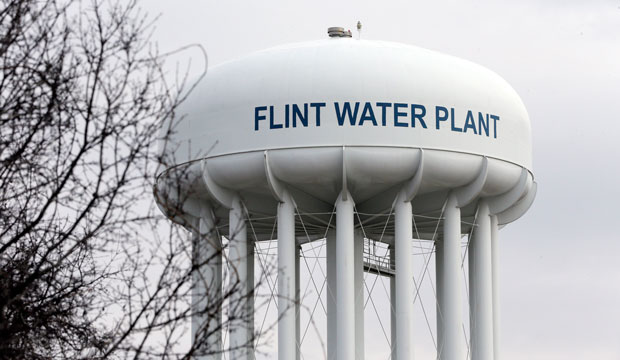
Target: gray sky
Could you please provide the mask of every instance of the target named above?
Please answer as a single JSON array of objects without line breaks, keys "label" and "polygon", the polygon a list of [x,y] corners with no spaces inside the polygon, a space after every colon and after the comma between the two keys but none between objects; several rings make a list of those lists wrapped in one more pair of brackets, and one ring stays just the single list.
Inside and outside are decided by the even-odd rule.
[{"label": "gray sky", "polygon": [[[528,110],[533,127],[534,147],[534,174],[539,185],[537,199],[527,215],[501,231],[501,288],[502,352],[504,360],[520,359],[620,359],[620,236],[614,227],[620,224],[620,189],[620,153],[617,139],[620,128],[620,0],[596,1],[440,1],[423,3],[408,1],[381,2],[375,1],[315,1],[303,3],[288,1],[193,1],[147,0],[141,4],[152,15],[161,14],[154,36],[162,52],[198,42],[208,51],[210,66],[261,49],[285,43],[325,38],[327,26],[344,26],[354,31],[358,19],[364,24],[362,38],[393,41],[420,46],[471,60],[492,69],[506,79],[521,96]],[[201,67],[199,52],[189,51],[179,58],[192,57],[195,71]],[[432,355],[427,343],[422,343],[415,349],[420,359]],[[421,337],[427,336],[425,324],[420,324],[415,331]]]}]

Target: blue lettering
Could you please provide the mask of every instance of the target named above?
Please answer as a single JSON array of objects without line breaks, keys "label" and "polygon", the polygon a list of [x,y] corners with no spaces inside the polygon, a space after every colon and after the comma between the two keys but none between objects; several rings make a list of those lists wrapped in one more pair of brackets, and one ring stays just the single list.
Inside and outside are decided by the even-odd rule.
[{"label": "blue lettering", "polygon": [[283,127],[283,125],[281,124],[275,124],[274,121],[274,106],[269,106],[270,118],[270,129],[279,129]]},{"label": "blue lettering", "polygon": [[[417,123],[424,129],[428,128],[425,119],[427,112],[426,106],[419,104],[395,103],[384,102],[333,102],[339,127],[348,124],[352,126],[364,126],[366,122],[371,122],[373,126],[387,126],[387,109],[393,107],[393,127],[410,127],[415,128]],[[269,121],[269,129],[295,128],[312,126],[309,112],[309,108],[314,108],[315,123],[317,127],[321,125],[321,109],[326,107],[326,102],[317,102],[313,103],[293,104],[284,104],[284,114],[282,122],[278,122],[274,115],[275,111],[275,105],[258,106],[254,108],[254,131],[260,131],[261,121]],[[478,120],[476,124],[475,111],[467,109],[465,120],[462,128],[457,126],[456,111],[455,107],[447,107],[436,105],[435,110],[435,128],[440,131],[442,122],[450,121],[450,131],[465,133],[471,131],[475,134],[490,137],[491,127],[493,127],[493,138],[497,138],[497,124],[500,120],[500,116],[487,113],[477,112]],[[375,106],[381,108],[381,124],[377,116]]]},{"label": "blue lettering", "polygon": [[[444,121],[448,120],[448,112],[447,108],[440,106],[436,106],[436,129],[439,130],[440,128],[440,121]],[[444,113],[440,117],[440,111]]]},{"label": "blue lettering", "polygon": [[264,111],[268,109],[267,108],[266,106],[255,107],[255,126],[254,130],[257,131],[258,131],[259,127],[259,121],[262,120],[266,120],[266,116],[262,115],[259,114],[260,111]]},{"label": "blue lettering", "polygon": [[304,108],[303,117],[301,111],[298,105],[294,104],[293,105],[293,127],[296,127],[296,121],[298,117],[300,121],[303,126],[306,127],[308,126],[308,104],[303,104]]},{"label": "blue lettering", "polygon": [[407,108],[408,106],[407,104],[401,103],[394,103],[394,126],[397,127],[406,127],[409,125],[406,123],[402,123],[398,121],[399,116],[400,117],[405,116],[408,114],[405,112],[401,112],[400,113],[399,108]]},{"label": "blue lettering", "polygon": [[345,119],[346,114],[349,118],[350,125],[354,126],[357,118],[357,114],[359,107],[359,102],[355,102],[355,107],[353,113],[351,111],[351,107],[349,102],[344,102],[343,106],[343,110],[344,111],[340,112],[339,104],[336,102],[334,103],[339,126],[343,126]]},{"label": "blue lettering", "polygon": [[376,105],[382,108],[382,126],[386,126],[386,109],[387,107],[391,107],[393,105],[390,103],[377,102]]},{"label": "blue lettering", "polygon": [[285,106],[285,128],[289,128],[289,106],[287,103]]},{"label": "blue lettering", "polygon": [[359,124],[357,125],[362,126],[364,121],[371,121],[375,127],[376,126],[377,126],[376,118],[375,117],[374,112],[370,103],[366,102],[360,118]]},{"label": "blue lettering", "polygon": [[[415,120],[418,119],[418,120],[422,126],[422,127],[426,129],[427,127],[423,118],[426,114],[426,110],[424,106],[416,104],[412,104],[411,107],[411,126],[415,128]],[[416,111],[418,109],[422,110],[420,114],[417,114]]]},{"label": "blue lettering", "polygon": [[464,131],[462,129],[455,126],[455,119],[454,112],[454,108],[451,108],[451,130],[456,132],[460,132]]},{"label": "blue lettering", "polygon": [[477,130],[476,129],[473,115],[471,110],[468,110],[468,111],[464,128],[463,127],[463,132],[466,133],[469,128],[473,129],[474,134],[477,134]]},{"label": "blue lettering", "polygon": [[310,106],[316,109],[316,125],[317,127],[320,126],[320,108],[326,106],[326,103],[311,103]]},{"label": "blue lettering", "polygon": [[489,136],[489,114],[485,114],[486,116],[486,120],[482,113],[479,112],[478,121],[479,119],[478,123],[479,135],[482,135],[484,128],[484,131],[487,137]]},{"label": "blue lettering", "polygon": [[495,115],[490,115],[490,118],[494,120],[494,138],[497,138],[497,121],[501,120],[500,119],[500,117]]}]

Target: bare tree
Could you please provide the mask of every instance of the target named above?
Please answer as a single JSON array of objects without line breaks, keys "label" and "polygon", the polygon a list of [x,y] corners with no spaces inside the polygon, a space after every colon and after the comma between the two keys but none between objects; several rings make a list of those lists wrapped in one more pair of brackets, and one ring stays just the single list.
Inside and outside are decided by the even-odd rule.
[{"label": "bare tree", "polygon": [[[158,170],[168,165],[155,145],[173,135],[177,109],[189,87],[183,75],[170,86],[162,66],[165,56],[158,55],[149,39],[152,23],[133,1],[23,0],[3,0],[0,6],[0,357],[36,359],[63,358],[97,358],[188,357],[195,353],[196,347],[179,345],[187,336],[188,320],[197,311],[209,315],[222,311],[230,294],[238,290],[234,281],[228,284],[219,299],[210,299],[204,308],[191,307],[192,277],[203,264],[192,257],[192,243],[184,228],[166,225],[150,201],[154,177]],[[193,241],[214,235],[198,234]],[[185,224],[188,229],[197,231],[195,224]],[[196,334],[197,340],[207,335]]]}]

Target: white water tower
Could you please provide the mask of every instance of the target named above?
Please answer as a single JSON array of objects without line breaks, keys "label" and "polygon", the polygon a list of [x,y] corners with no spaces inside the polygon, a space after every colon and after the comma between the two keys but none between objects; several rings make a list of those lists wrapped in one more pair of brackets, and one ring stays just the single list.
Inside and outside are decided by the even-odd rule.
[{"label": "white water tower", "polygon": [[[232,264],[243,289],[250,291],[254,283],[254,242],[277,239],[278,359],[299,359],[299,247],[302,242],[326,240],[327,268],[327,354],[329,359],[363,359],[363,314],[359,293],[364,270],[391,277],[392,360],[413,359],[413,238],[434,242],[436,271],[438,359],[499,359],[498,332],[497,262],[499,229],[523,215],[535,198],[536,184],[533,179],[530,123],[525,107],[516,92],[497,74],[471,62],[413,46],[389,42],[357,40],[339,28],[330,28],[328,39],[271,48],[213,67],[182,109],[188,115],[179,123],[167,152],[177,163],[159,175],[160,207],[173,220],[184,224],[199,220],[201,231],[209,233],[219,225],[219,234],[229,240],[226,260],[207,263],[201,271],[216,291],[222,283],[222,262]],[[246,345],[254,330],[250,323],[245,329],[232,329],[227,343],[234,348],[228,359],[253,359],[253,348]],[[374,261],[363,253],[368,241],[389,247],[389,255]],[[462,239],[467,239],[469,299],[463,299]],[[220,254],[220,238],[200,244],[202,254]],[[194,318],[194,327],[217,326],[222,317]],[[469,336],[463,336],[463,303],[469,301]],[[210,346],[221,347],[224,334],[214,331],[209,340]],[[252,301],[248,301],[243,311],[252,317]],[[168,206],[175,199],[183,199],[180,208]],[[273,219],[277,219],[277,232],[273,233]],[[205,358],[221,358],[216,354]]]}]

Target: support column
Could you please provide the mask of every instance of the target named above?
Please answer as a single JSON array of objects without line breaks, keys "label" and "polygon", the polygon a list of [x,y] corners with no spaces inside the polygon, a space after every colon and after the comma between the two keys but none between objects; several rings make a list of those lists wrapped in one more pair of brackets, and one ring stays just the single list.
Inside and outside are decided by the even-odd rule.
[{"label": "support column", "polygon": [[301,301],[300,282],[300,264],[301,250],[302,250],[301,245],[296,243],[296,252],[295,271],[296,275],[295,284],[295,289],[296,297],[297,301],[295,305],[296,323],[296,360],[300,360],[301,355],[300,350],[301,343],[300,322]]},{"label": "support column", "polygon": [[443,301],[444,298],[442,289],[444,288],[443,273],[443,258],[444,254],[443,247],[443,239],[435,239],[435,257],[436,279],[436,297],[437,301],[436,305],[437,341],[437,349],[438,354],[437,359],[442,358],[439,356],[443,351],[443,325],[444,321],[443,310],[444,306]]},{"label": "support column", "polygon": [[350,194],[345,190],[339,197],[336,204],[336,267],[337,287],[336,310],[337,323],[336,325],[338,337],[337,356],[337,360],[353,360],[355,357],[355,309],[354,262],[354,204]]},{"label": "support column", "polygon": [[413,359],[413,351],[412,346],[413,338],[412,334],[413,322],[413,296],[414,288],[413,284],[412,249],[412,207],[411,202],[406,202],[402,200],[403,197],[399,195],[395,207],[395,284],[396,342],[396,356],[398,360],[409,360]]},{"label": "support column", "polygon": [[337,278],[336,274],[337,270],[336,265],[336,232],[333,230],[328,230],[326,241],[327,292],[326,298],[327,306],[327,354],[328,360],[336,360],[337,358],[338,335],[337,330],[337,306],[336,302],[337,296]]},{"label": "support column", "polygon": [[[390,276],[390,308],[391,340],[391,360],[397,360],[396,345],[397,347],[396,326],[396,291],[395,276]],[[389,247],[390,265],[393,269],[395,265],[395,253],[394,246],[392,245]]]},{"label": "support column", "polygon": [[472,360],[493,360],[493,303],[492,298],[491,227],[491,222],[488,205],[485,200],[481,200],[478,207],[476,226],[469,244],[469,269],[470,289],[469,293],[470,315],[470,331]]},{"label": "support column", "polygon": [[254,329],[254,252],[253,243],[247,239],[247,231],[243,206],[240,199],[236,197],[233,201],[229,216],[229,259],[231,264],[230,277],[230,284],[236,288],[230,298],[232,305],[229,309],[229,318],[236,319],[230,323],[229,333],[230,360],[254,360],[254,352],[253,335]]},{"label": "support column", "polygon": [[499,228],[497,216],[493,215],[491,217],[491,236],[492,278],[492,292],[493,314],[493,360],[500,360],[499,350],[500,346],[499,342],[500,338],[499,332],[500,322],[499,295]]},{"label": "support column", "polygon": [[364,271],[363,264],[364,236],[362,231],[358,230],[355,231],[354,244],[354,257],[355,305],[355,359],[360,360],[364,360]]},{"label": "support column", "polygon": [[[193,275],[192,299],[194,316],[192,316],[192,339],[197,342],[195,359],[204,360],[221,360],[222,337],[221,330],[221,314],[222,278],[222,264],[221,239],[215,234],[214,219],[210,208],[204,208],[196,222],[193,234],[193,260],[198,269]],[[216,353],[208,355],[203,355],[203,350]],[[214,310],[214,306],[219,308]]]},{"label": "support column", "polygon": [[442,348],[440,348],[439,360],[456,360],[465,358],[464,336],[462,330],[462,293],[461,252],[461,222],[460,210],[457,205],[457,200],[455,194],[450,194],[444,211],[442,255],[441,253],[443,269],[438,289],[439,301],[441,307],[440,311],[443,316],[443,321],[441,325],[442,335]]},{"label": "support column", "polygon": [[298,301],[297,288],[297,266],[298,248],[296,243],[295,234],[294,204],[287,192],[283,197],[283,202],[278,205],[277,233],[278,243],[278,316],[278,359],[283,360],[297,359],[297,336],[299,325],[297,321],[297,305]]}]

